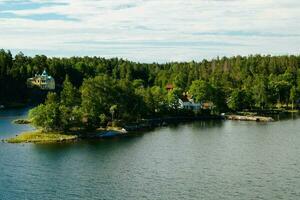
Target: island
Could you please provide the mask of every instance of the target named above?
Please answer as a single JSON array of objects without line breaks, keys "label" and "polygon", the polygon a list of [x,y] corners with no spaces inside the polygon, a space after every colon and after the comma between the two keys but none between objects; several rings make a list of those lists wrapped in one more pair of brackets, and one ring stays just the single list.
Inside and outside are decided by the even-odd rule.
[{"label": "island", "polygon": [[45,132],[38,130],[36,131],[30,132],[26,132],[16,136],[16,137],[5,140],[6,142],[11,143],[34,143],[38,144],[49,143],[57,143],[74,141],[78,139],[79,138],[75,135],[67,135],[66,133],[60,132]]},{"label": "island", "polygon": [[[31,123],[39,132],[22,134],[9,141],[22,141],[23,137],[25,142],[33,141],[37,138],[51,138],[55,141],[63,141],[76,138],[100,137],[105,135],[118,136],[123,136],[131,132],[149,130],[159,126],[190,121],[211,119],[216,120],[231,119],[261,121],[273,121],[268,117],[277,112],[298,111],[300,100],[300,75],[299,70],[300,56],[271,56],[257,55],[226,57],[196,62],[146,63],[139,63],[116,58],[109,59],[93,57],[49,58],[43,55],[32,57],[25,56],[22,52],[12,57],[10,51],[0,50],[0,58],[5,58],[0,65],[0,104],[2,109],[14,104],[32,106],[27,120],[15,121],[19,123]],[[249,115],[240,113],[256,113]],[[119,130],[109,130],[113,128]]]}]

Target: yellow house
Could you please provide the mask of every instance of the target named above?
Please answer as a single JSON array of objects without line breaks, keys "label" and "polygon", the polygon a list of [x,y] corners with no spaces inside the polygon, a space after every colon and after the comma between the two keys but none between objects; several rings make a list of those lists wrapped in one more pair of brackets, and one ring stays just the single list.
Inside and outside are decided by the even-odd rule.
[{"label": "yellow house", "polygon": [[43,90],[54,90],[55,88],[55,81],[53,77],[48,75],[46,71],[45,69],[41,75],[37,75],[36,73],[35,77],[34,77],[27,79],[27,83],[28,87],[38,87]]}]

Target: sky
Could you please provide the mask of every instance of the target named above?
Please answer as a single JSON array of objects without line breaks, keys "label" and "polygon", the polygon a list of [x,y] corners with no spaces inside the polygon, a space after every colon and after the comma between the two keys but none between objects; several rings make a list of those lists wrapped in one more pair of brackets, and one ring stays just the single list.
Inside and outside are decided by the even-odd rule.
[{"label": "sky", "polygon": [[140,62],[161,62],[201,60],[225,56],[260,54],[280,55],[293,54],[299,55],[300,45],[300,0],[294,0],[0,0],[0,48],[10,50],[15,54],[21,51],[27,55],[44,54],[48,56],[66,57],[73,56],[99,56],[108,58],[117,57]]}]

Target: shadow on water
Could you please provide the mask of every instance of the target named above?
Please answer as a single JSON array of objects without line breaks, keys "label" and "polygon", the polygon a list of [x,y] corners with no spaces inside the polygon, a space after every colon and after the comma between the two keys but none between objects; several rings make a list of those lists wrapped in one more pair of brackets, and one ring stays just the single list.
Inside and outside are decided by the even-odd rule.
[{"label": "shadow on water", "polygon": [[86,150],[91,150],[112,151],[118,148],[126,148],[126,146],[129,146],[136,142],[140,141],[143,137],[154,132],[164,129],[168,129],[171,131],[176,131],[180,129],[185,126],[187,126],[195,130],[206,130],[216,128],[223,128],[224,120],[203,120],[205,121],[189,122],[177,124],[172,124],[165,127],[159,127],[152,130],[139,132],[133,132],[126,136],[101,139],[88,139],[80,140],[75,142],[56,144],[33,144],[34,151],[43,152],[50,152],[54,154],[61,151]]},{"label": "shadow on water", "polygon": [[136,134],[129,137],[120,137],[101,139],[93,139],[85,140],[87,139],[77,141],[75,142],[65,143],[43,144],[31,144],[33,149],[38,152],[42,152],[40,153],[46,152],[46,153],[50,152],[55,155],[58,152],[65,151],[63,152],[72,151],[105,151],[107,152],[115,150],[117,148],[125,148],[135,142],[139,140],[144,135],[142,134]]},{"label": "shadow on water", "polygon": [[24,108],[21,109],[19,108],[13,109],[4,109],[0,110],[0,118],[4,118],[6,119],[11,117],[15,118],[16,117],[27,117],[28,111],[33,107],[28,107]]},{"label": "shadow on water", "polygon": [[22,125],[14,124],[12,120],[21,119],[27,118],[28,110],[29,112],[30,107],[26,107],[28,108],[16,109],[0,109],[0,139],[4,139],[10,137],[15,136],[15,135],[25,131],[30,131],[34,129],[35,128],[29,125]]}]

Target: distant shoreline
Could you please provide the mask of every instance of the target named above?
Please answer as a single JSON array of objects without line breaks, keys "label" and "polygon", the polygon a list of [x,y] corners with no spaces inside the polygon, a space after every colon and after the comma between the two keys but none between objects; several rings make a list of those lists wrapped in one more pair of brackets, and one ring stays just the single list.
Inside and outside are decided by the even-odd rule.
[{"label": "distant shoreline", "polygon": [[[271,122],[275,120],[267,115],[273,113],[279,114],[282,113],[298,113],[298,110],[265,110],[266,115],[258,115],[254,112],[239,112],[230,114],[218,115],[187,116],[167,117],[155,118],[149,119],[145,119],[135,123],[128,123],[121,127],[113,127],[99,128],[96,130],[84,130],[63,132],[61,131],[54,131],[44,132],[40,130],[33,131],[29,132],[23,132],[19,134],[14,137],[3,140],[4,142],[13,143],[61,143],[80,140],[91,139],[93,140],[109,138],[122,137],[130,136],[132,134],[150,131],[156,128],[161,127],[172,125],[177,125],[183,123],[210,120],[231,120],[246,121],[267,122]],[[16,119],[11,123],[20,124],[30,124],[30,120],[26,119]]]}]

